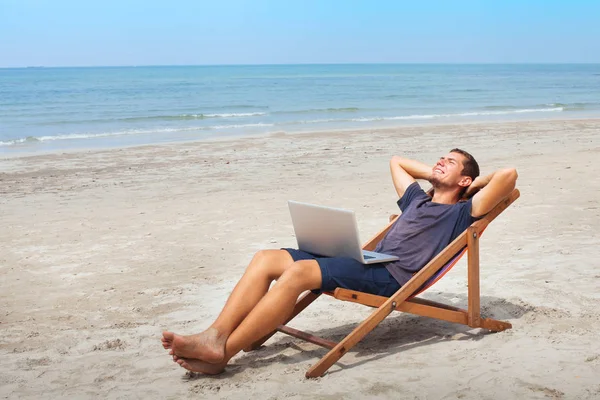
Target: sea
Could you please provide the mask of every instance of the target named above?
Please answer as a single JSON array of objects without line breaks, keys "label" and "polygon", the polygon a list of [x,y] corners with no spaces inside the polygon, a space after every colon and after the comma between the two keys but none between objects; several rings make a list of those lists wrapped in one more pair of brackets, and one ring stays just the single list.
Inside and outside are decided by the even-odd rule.
[{"label": "sea", "polygon": [[413,125],[547,119],[600,118],[600,64],[328,64],[320,65],[168,66],[51,68],[38,67],[0,69],[0,154],[49,152],[73,149],[91,149],[262,135],[284,132],[290,134],[304,132],[372,129]]}]

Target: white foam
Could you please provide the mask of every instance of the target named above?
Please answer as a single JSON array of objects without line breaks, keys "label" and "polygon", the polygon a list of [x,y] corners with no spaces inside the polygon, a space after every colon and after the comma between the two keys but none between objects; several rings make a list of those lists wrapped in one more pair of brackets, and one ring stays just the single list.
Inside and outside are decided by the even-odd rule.
[{"label": "white foam", "polygon": [[23,143],[29,140],[28,138],[21,138],[17,139],[8,141],[0,141],[0,146],[7,146],[14,145],[18,144]]},{"label": "white foam", "polygon": [[523,109],[514,111],[517,113],[530,112],[547,112],[564,111],[564,108],[562,107],[553,107],[555,108],[541,109]]},{"label": "white foam", "polygon": [[0,141],[0,146],[6,146],[15,145],[30,141],[34,142],[37,141],[42,142],[64,140],[90,139],[117,136],[143,134],[155,134],[194,131],[199,131],[243,128],[250,127],[270,127],[274,124],[256,123],[254,124],[244,124],[218,125],[203,127],[169,128],[146,130],[129,130],[113,132],[93,133],[67,134],[61,135],[34,137],[36,138],[21,138],[4,142]]},{"label": "white foam", "polygon": [[555,107],[551,108],[529,109],[523,109],[499,111],[471,112],[451,114],[437,114],[415,115],[404,116],[384,117],[373,117],[369,118],[367,117],[351,119],[350,121],[357,122],[371,122],[375,121],[398,120],[432,119],[435,118],[449,118],[456,117],[475,116],[504,115],[518,113],[550,112],[559,112],[564,111],[564,107]]},{"label": "white foam", "polygon": [[564,107],[554,107],[552,108],[540,108],[493,111],[470,112],[451,114],[419,114],[403,116],[381,117],[363,117],[348,119],[319,119],[289,122],[283,124],[310,124],[317,123],[340,122],[368,122],[383,121],[406,120],[418,120],[440,118],[465,117],[470,116],[503,115],[517,113],[550,112],[557,112],[564,111]]},{"label": "white foam", "polygon": [[[21,144],[26,142],[67,140],[88,139],[127,135],[167,133],[191,131],[198,131],[263,127],[271,127],[275,125],[271,123],[255,123],[251,124],[235,124],[217,125],[202,127],[168,128],[148,130],[129,130],[113,132],[93,133],[80,133],[49,136],[21,138],[8,141],[0,141],[0,146],[9,146]],[[322,119],[302,121],[295,121],[291,124],[304,124],[351,121],[352,122],[367,122],[382,121],[405,120],[415,120],[441,118],[500,115],[543,112],[559,112],[564,111],[564,107],[553,107],[549,108],[530,108],[511,110],[485,111],[477,112],[470,112],[451,114],[432,114],[384,117],[365,117],[349,119]],[[265,113],[243,113],[239,114],[209,114],[216,116],[238,116],[265,115]]]},{"label": "white foam", "polygon": [[267,127],[274,126],[274,124],[260,123],[256,123],[254,124],[242,124],[236,125],[238,124],[226,125],[219,125],[208,127],[211,129],[232,129],[236,128],[255,127]]},{"label": "white foam", "polygon": [[259,116],[263,116],[267,114],[263,112],[255,112],[253,113],[226,113],[210,114],[206,114],[192,115],[194,117],[220,118],[235,118],[240,117]]}]

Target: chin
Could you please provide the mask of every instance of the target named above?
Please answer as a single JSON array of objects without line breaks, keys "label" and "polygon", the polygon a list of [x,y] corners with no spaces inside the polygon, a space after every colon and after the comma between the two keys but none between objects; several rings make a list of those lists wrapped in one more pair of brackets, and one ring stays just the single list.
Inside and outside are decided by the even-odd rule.
[{"label": "chin", "polygon": [[440,178],[441,177],[433,175],[435,176],[432,176],[429,182],[431,183],[433,187],[439,187],[442,183]]}]

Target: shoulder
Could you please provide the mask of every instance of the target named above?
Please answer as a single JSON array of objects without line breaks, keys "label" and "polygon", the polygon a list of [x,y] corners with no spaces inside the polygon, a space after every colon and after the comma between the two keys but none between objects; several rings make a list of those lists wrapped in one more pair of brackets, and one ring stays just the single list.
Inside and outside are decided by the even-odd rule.
[{"label": "shoulder", "polygon": [[407,187],[404,193],[397,203],[400,209],[403,211],[411,204],[416,201],[430,200],[430,198],[416,181]]}]

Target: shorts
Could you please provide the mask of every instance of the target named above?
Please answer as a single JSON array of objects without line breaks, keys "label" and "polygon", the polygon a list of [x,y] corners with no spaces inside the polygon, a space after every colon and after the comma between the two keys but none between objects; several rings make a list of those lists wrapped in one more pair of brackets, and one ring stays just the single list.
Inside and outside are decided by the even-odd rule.
[{"label": "shorts", "polygon": [[366,265],[350,257],[323,257],[299,250],[287,248],[282,248],[290,254],[294,261],[305,260],[316,260],[321,270],[322,280],[321,288],[312,292],[318,293],[325,291],[332,291],[339,287],[352,290],[388,297],[394,294],[401,286],[388,271],[385,266],[386,263],[381,263]]}]

